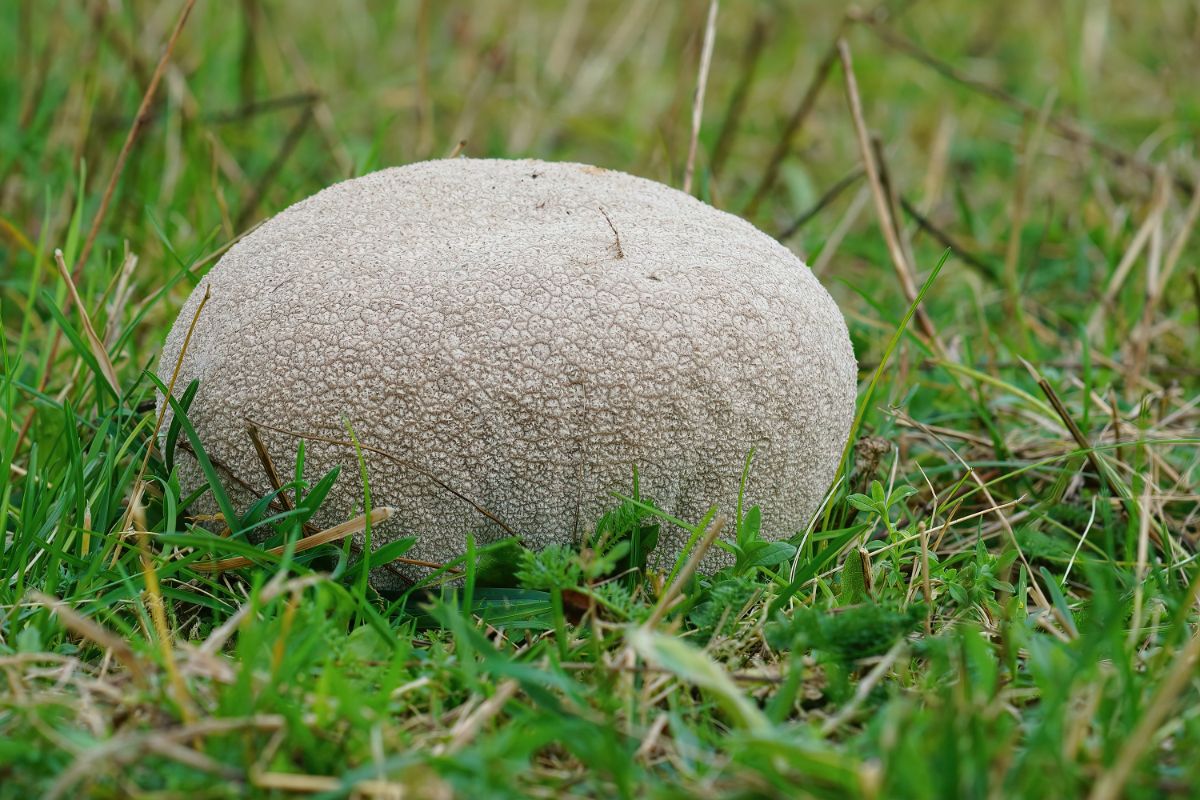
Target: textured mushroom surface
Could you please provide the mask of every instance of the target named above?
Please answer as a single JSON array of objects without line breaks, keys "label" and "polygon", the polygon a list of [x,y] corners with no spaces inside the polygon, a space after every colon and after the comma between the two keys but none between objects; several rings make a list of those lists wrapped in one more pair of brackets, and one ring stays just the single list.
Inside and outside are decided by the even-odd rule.
[{"label": "textured mushroom surface", "polygon": [[[805,527],[828,487],[849,433],[856,392],[856,364],[844,320],[828,293],[795,255],[750,224],[666,186],[615,171],[570,163],[455,159],[388,169],[335,185],[283,211],[232,247],[192,293],[168,338],[158,372],[168,380],[200,300],[211,292],[182,362],[177,392],[197,377],[201,384],[188,415],[242,507],[271,489],[245,426],[252,419],[285,481],[292,472],[299,436],[347,441],[347,421],[364,447],[373,504],[394,506],[398,513],[373,533],[373,545],[408,534],[419,538],[407,557],[441,563],[462,553],[468,532],[484,543],[508,535],[481,507],[534,547],[579,541],[619,493],[629,494],[636,464],[642,494],[682,519],[699,520],[712,503],[732,513],[747,452],[755,449],[745,503],[762,505],[763,536],[778,540]],[[338,463],[342,474],[315,523],[325,527],[361,513],[362,491],[356,454],[344,444],[306,439],[306,478],[313,480]],[[373,569],[373,583],[383,588],[420,575],[419,567]],[[665,529],[655,556],[664,564],[684,547],[686,532]],[[192,456],[178,452],[184,486],[203,480]]]}]

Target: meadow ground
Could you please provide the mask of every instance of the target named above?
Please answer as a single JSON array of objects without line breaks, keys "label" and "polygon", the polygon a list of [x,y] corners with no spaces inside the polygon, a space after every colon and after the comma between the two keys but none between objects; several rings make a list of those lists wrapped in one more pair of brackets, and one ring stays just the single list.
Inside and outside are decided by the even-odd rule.
[{"label": "meadow ground", "polygon": [[[599,580],[619,552],[478,552],[451,565],[466,577],[456,590],[378,597],[363,582],[348,540],[279,558],[195,530],[154,441],[152,365],[182,299],[226,247],[259,221],[329,183],[382,167],[450,154],[580,160],[683,186],[708,3],[605,2],[198,2],[174,40],[183,2],[61,0],[0,5],[0,312],[3,324],[0,449],[0,797],[447,797],[452,796],[1193,797],[1200,793],[1199,566],[1200,279],[1197,264],[1200,6],[1171,0],[974,3],[916,0],[848,14],[834,3],[721,3],[691,181],[696,194],[778,236],[811,265],[845,311],[862,370],[857,442],[822,515],[782,547],[760,548],[753,509],[718,508],[744,551],[737,568],[685,581],[688,568]],[[668,519],[614,497],[607,542],[643,540]],[[299,535],[303,508],[272,522],[278,540]],[[213,574],[203,561],[238,555],[250,566]]]}]

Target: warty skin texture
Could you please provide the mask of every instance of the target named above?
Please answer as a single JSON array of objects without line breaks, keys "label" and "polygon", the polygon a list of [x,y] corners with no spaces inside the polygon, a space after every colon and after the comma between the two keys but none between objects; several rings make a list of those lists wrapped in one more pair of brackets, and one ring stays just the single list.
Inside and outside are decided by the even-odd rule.
[{"label": "warty skin texture", "polygon": [[[669,187],[622,173],[571,163],[455,159],[388,169],[335,185],[283,211],[232,247],[191,294],[166,342],[158,374],[167,381],[205,288],[211,292],[181,366],[176,393],[197,377],[201,384],[189,415],[241,507],[270,489],[245,421],[346,441],[347,420],[362,444],[391,454],[365,453],[373,505],[393,505],[398,513],[373,532],[373,546],[406,534],[419,537],[407,557],[442,563],[464,552],[467,532],[486,543],[507,534],[472,506],[437,484],[438,480],[487,509],[532,546],[577,542],[620,493],[629,494],[636,463],[642,494],[680,518],[697,521],[713,503],[732,513],[747,452],[755,448],[745,504],[762,506],[764,537],[786,538],[806,526],[830,483],[851,426],[856,390],[856,363],[843,318],[827,292],[795,255],[752,225]],[[342,475],[314,524],[325,528],[361,512],[362,488],[353,448],[308,440],[305,476],[312,482],[337,463]],[[298,438],[261,428],[261,436],[285,481],[291,475]],[[665,529],[652,561],[669,565],[687,541],[686,531]],[[376,587],[393,588],[422,569],[372,570]],[[184,487],[203,481],[193,457],[182,449],[177,456]],[[728,555],[714,549],[707,568],[728,562]]]}]

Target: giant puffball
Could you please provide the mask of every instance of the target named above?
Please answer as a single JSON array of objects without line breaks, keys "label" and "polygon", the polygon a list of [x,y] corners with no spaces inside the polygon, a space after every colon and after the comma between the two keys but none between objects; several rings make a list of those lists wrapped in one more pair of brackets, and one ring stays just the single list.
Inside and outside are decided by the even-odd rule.
[{"label": "giant puffball", "polygon": [[[632,493],[636,467],[640,494],[674,516],[696,523],[711,505],[733,512],[747,455],[754,450],[743,504],[761,506],[763,537],[789,538],[810,522],[833,478],[850,430],[856,394],[856,363],[843,316],[803,262],[751,224],[659,183],[588,165],[521,160],[453,159],[387,169],[334,185],[286,209],[235,244],[192,292],[167,339],[158,374],[168,381],[195,316],[194,332],[181,361],[175,395],[196,378],[200,383],[188,415],[240,511],[272,489],[246,427],[252,421],[284,481],[290,479],[300,438],[305,438],[305,475],[311,482],[339,464],[341,475],[313,524],[329,527],[362,512],[363,488],[350,430],[362,445],[372,504],[394,506],[393,517],[373,530],[373,546],[407,535],[418,539],[406,557],[441,564],[464,553],[468,534],[485,543],[516,532],[529,547],[580,542],[620,494]],[[650,563],[669,564],[687,544],[687,532],[666,525]],[[371,571],[373,584],[385,589],[423,575],[423,568],[407,565]],[[204,482],[193,454],[182,449],[176,457],[185,489]],[[728,560],[715,547],[708,568]],[[208,493],[198,509],[215,511]]]}]

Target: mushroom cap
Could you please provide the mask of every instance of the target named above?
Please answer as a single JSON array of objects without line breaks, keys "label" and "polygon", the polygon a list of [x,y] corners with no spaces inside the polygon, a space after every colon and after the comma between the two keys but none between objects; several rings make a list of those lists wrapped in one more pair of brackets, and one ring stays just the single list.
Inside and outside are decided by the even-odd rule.
[{"label": "mushroom cap", "polygon": [[[305,475],[311,482],[337,464],[344,469],[314,523],[324,528],[361,512],[363,492],[355,450],[345,445],[348,423],[363,446],[373,506],[391,505],[397,512],[372,532],[373,546],[405,535],[418,538],[406,557],[442,563],[463,553],[468,532],[484,543],[517,532],[530,547],[578,542],[620,493],[631,494],[636,466],[641,494],[675,516],[695,523],[712,504],[733,511],[747,454],[755,451],[743,504],[761,506],[764,538],[787,538],[809,523],[834,475],[851,426],[856,394],[856,363],[843,317],[825,289],[791,252],[747,222],[659,183],[592,166],[524,160],[454,159],[387,169],[334,185],[284,210],[233,246],[192,292],[167,339],[158,374],[169,379],[201,298],[210,293],[180,367],[177,390],[200,379],[189,416],[236,502],[243,507],[271,489],[246,427],[253,421],[285,482],[292,474],[299,437],[306,438]],[[668,565],[687,543],[686,531],[664,527],[656,557]],[[420,567],[373,569],[372,582],[381,589],[418,577]],[[176,458],[185,488],[203,481],[193,457],[182,449]],[[715,548],[705,567],[727,563],[729,555]]]}]

